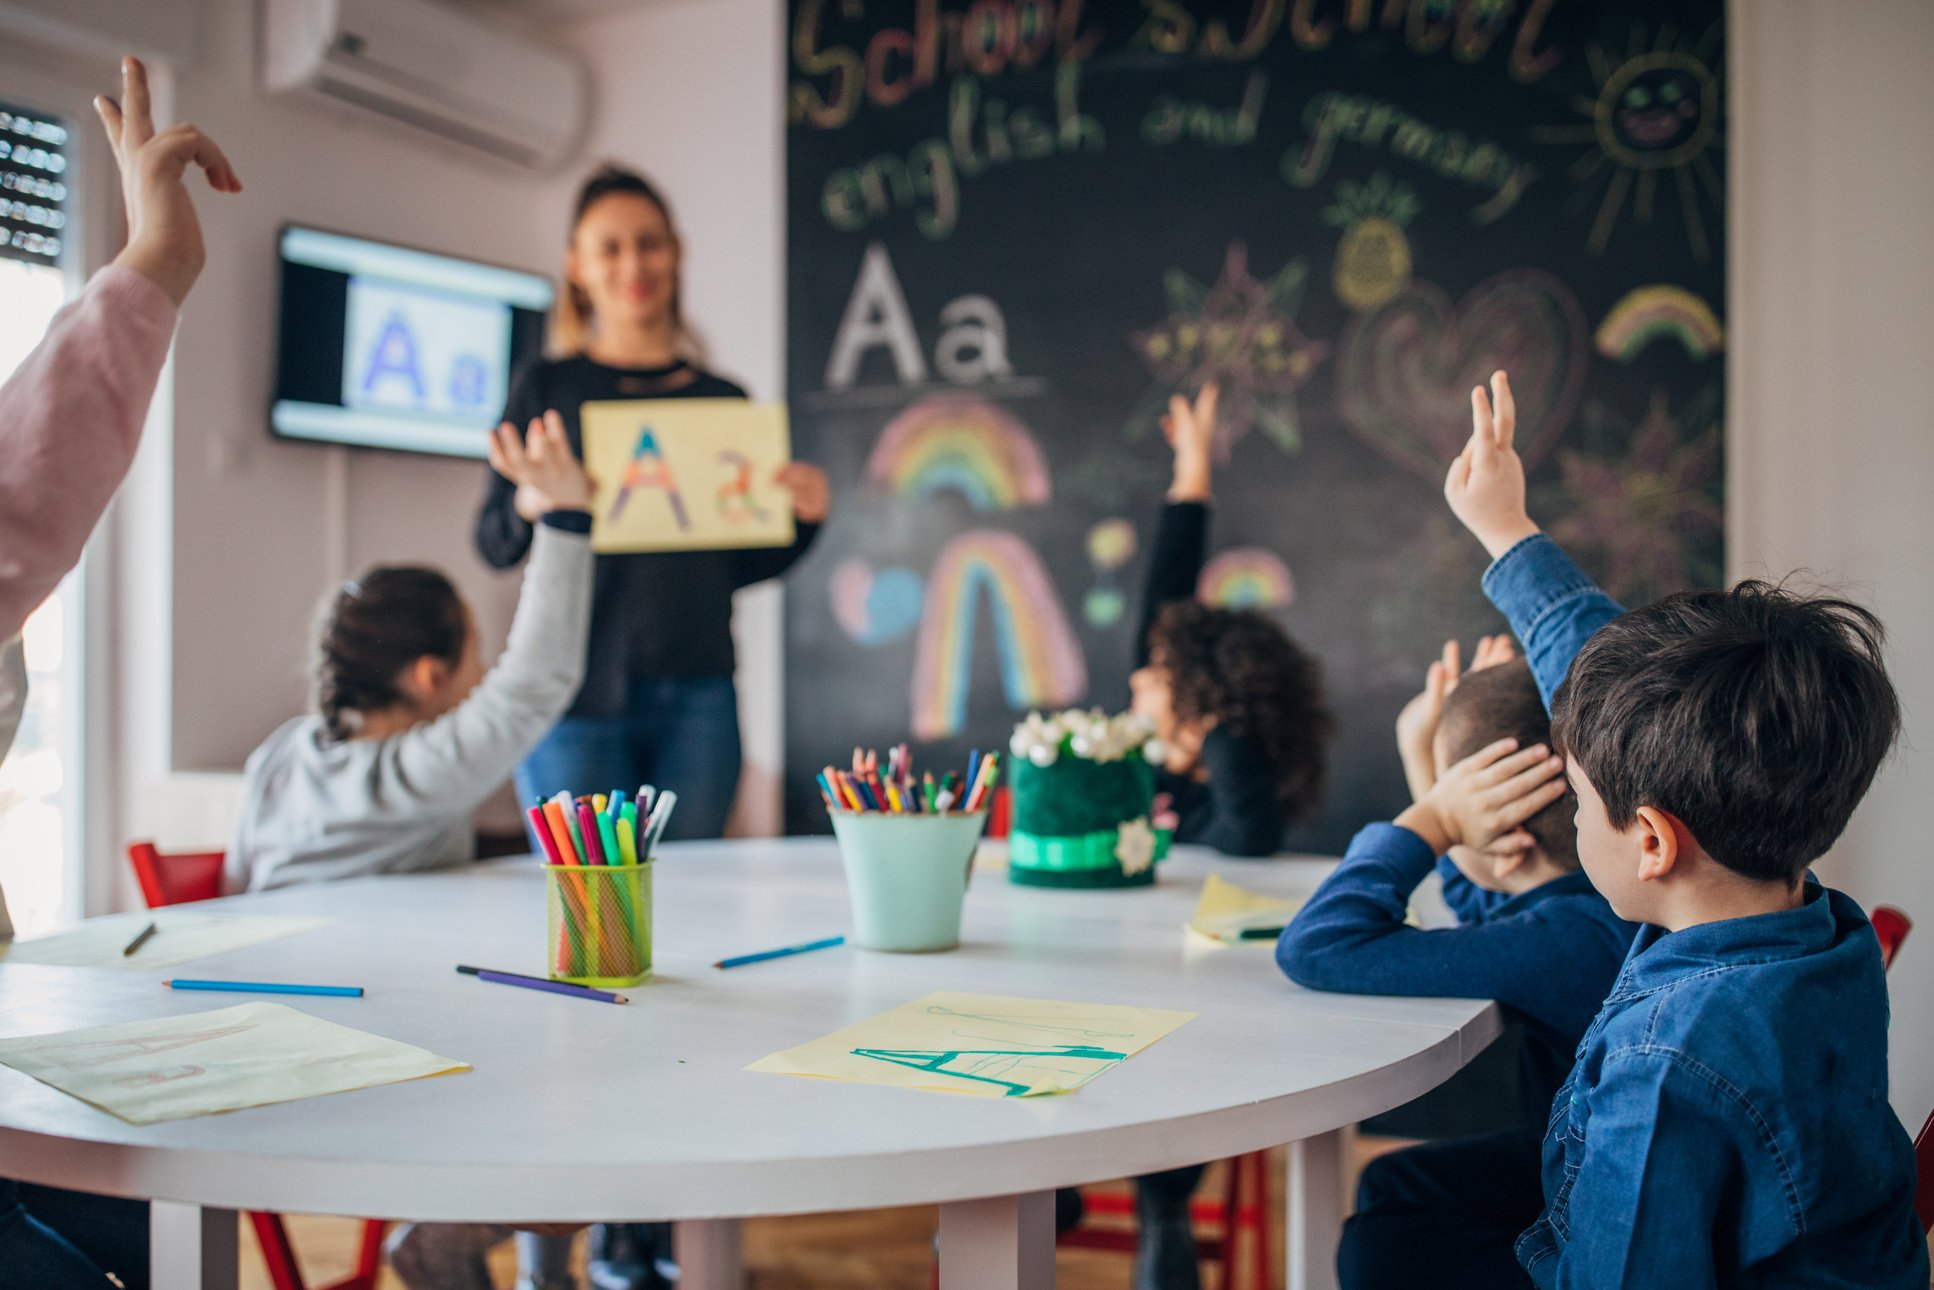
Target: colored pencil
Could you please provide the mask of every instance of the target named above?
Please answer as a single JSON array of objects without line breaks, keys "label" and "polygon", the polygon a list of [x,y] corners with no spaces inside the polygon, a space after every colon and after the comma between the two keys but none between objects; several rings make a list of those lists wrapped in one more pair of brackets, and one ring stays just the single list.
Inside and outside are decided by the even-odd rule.
[{"label": "colored pencil", "polygon": [[629,1003],[626,996],[607,991],[565,982],[462,965],[458,965],[457,970],[461,973],[474,976],[485,982],[530,989],[618,1004]]},{"label": "colored pencil", "polygon": [[124,957],[131,956],[135,953],[157,932],[158,928],[156,922],[150,921],[122,950]]},{"label": "colored pencil", "polygon": [[169,989],[220,992],[252,992],[297,995],[344,997],[363,997],[364,988],[356,987],[301,984],[179,979],[172,979],[164,983]]},{"label": "colored pencil", "polygon": [[837,946],[844,944],[845,936],[834,936],[817,941],[723,959],[715,962],[713,966],[719,969],[727,969]]}]

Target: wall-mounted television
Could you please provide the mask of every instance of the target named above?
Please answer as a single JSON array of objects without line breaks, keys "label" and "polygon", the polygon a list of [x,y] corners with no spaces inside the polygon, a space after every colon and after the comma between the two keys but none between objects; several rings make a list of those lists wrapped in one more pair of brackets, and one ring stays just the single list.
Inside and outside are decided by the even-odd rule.
[{"label": "wall-mounted television", "polygon": [[483,459],[488,433],[502,413],[512,370],[541,349],[545,316],[554,296],[550,281],[539,275],[309,228],[289,226],[280,235],[281,293],[277,380],[270,421],[273,433],[285,438]]}]

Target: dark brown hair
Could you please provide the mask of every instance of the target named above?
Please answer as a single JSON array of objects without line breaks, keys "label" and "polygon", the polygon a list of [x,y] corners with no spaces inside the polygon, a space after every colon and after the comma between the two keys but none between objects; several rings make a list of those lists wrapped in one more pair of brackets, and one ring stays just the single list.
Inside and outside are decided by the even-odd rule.
[{"label": "dark brown hair", "polygon": [[[1457,762],[1504,738],[1516,738],[1521,749],[1551,742],[1551,723],[1527,661],[1521,658],[1465,674],[1443,704],[1438,736],[1443,742],[1447,762]],[[1548,860],[1573,871],[1579,867],[1576,844],[1575,801],[1568,794],[1540,810],[1523,824]]]},{"label": "dark brown hair", "polygon": [[460,662],[468,639],[468,618],[461,598],[443,573],[424,567],[380,566],[345,584],[325,602],[314,630],[313,705],[334,740],[354,738],[364,714],[386,710],[404,697],[397,683],[403,671],[427,655],[455,666]]},{"label": "dark brown hair", "polygon": [[1321,798],[1333,721],[1323,699],[1319,664],[1272,621],[1257,612],[1214,608],[1189,599],[1164,606],[1149,633],[1150,661],[1167,672],[1174,714],[1181,723],[1209,720],[1246,741],[1262,757],[1274,785],[1277,805],[1286,822],[1310,816]]},{"label": "dark brown hair", "polygon": [[[642,198],[658,207],[674,239],[678,237],[670,206],[658,188],[638,173],[607,162],[591,174],[580,187],[575,200],[567,240],[568,245],[590,208],[607,195],[627,195]],[[567,277],[553,309],[552,338],[554,348],[561,354],[580,354],[588,341],[596,317],[587,294]],[[671,302],[673,324],[682,339],[686,333],[682,312],[682,284],[675,284]]]},{"label": "dark brown hair", "polygon": [[1884,628],[1871,612],[1847,600],[1803,595],[1762,581],[1746,581],[1729,591],[1686,592],[1629,613],[1601,628],[1581,650],[1553,701],[1553,743],[1584,774],[1603,802],[1613,828],[1630,827],[1640,806],[1653,806],[1681,820],[1705,852],[1727,868],[1752,879],[1794,885],[1839,836],[1897,738],[1900,705],[1883,663]]}]

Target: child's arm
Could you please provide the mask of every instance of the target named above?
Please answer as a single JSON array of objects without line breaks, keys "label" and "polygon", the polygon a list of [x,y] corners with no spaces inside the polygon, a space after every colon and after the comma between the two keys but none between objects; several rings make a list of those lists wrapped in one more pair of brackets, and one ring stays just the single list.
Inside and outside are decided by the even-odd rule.
[{"label": "child's arm", "polygon": [[[1756,1133],[1742,1143],[1725,1123],[1754,1113],[1749,1106],[1733,1101],[1738,1092],[1676,1052],[1660,1048],[1615,1051],[1607,1058],[1586,1098],[1590,1109],[1583,1142],[1568,1142],[1566,1168],[1577,1165],[1567,1201],[1568,1233],[1561,1253],[1543,1218],[1519,1240],[1518,1251],[1533,1282],[1544,1290],[1608,1290],[1651,1282],[1666,1268],[1674,1289],[1698,1290],[1718,1285],[1714,1234],[1720,1210],[1736,1196],[1742,1173],[1781,1177],[1783,1162],[1771,1158],[1742,1168],[1741,1153],[1766,1150]],[[1565,1118],[1551,1132],[1566,1132]]]},{"label": "child's arm", "polygon": [[589,541],[592,484],[571,452],[561,419],[553,413],[530,427],[527,451],[519,447],[515,432],[501,427],[490,443],[492,466],[509,480],[539,488],[556,507],[537,523],[520,596],[505,652],[472,693],[453,711],[388,740],[381,763],[384,793],[421,803],[425,810],[468,811],[490,794],[546,733],[573,700],[583,676],[590,609],[592,557]]},{"label": "child's arm", "polygon": [[132,461],[174,328],[177,308],[205,261],[205,251],[183,176],[190,165],[203,167],[217,192],[238,192],[241,184],[215,144],[187,125],[156,134],[150,116],[145,68],[133,58],[123,60],[123,106],[103,97],[96,102],[120,169],[130,233],[128,245],[51,324],[47,333],[0,391],[0,641],[12,637],[78,560],[85,543]]},{"label": "child's arm", "polygon": [[1492,377],[1496,411],[1481,386],[1473,389],[1473,436],[1449,470],[1444,490],[1452,511],[1494,558],[1482,581],[1486,594],[1507,618],[1521,641],[1547,707],[1576,654],[1596,630],[1624,610],[1601,590],[1528,518],[1524,466],[1514,447],[1515,409],[1505,372]]},{"label": "child's arm", "polygon": [[1278,961],[1287,976],[1308,988],[1352,993],[1495,998],[1544,1021],[1552,994],[1548,981],[1552,965],[1567,962],[1577,929],[1552,926],[1536,908],[1519,916],[1450,929],[1425,931],[1405,925],[1410,894],[1455,841],[1480,846],[1513,839],[1521,823],[1563,793],[1565,785],[1542,747],[1515,753],[1507,739],[1453,766],[1422,801],[1391,824],[1373,824],[1359,832],[1341,864],[1298,914],[1278,944]]},{"label": "child's arm", "polygon": [[1173,475],[1151,553],[1136,637],[1136,660],[1138,667],[1148,662],[1149,634],[1162,609],[1170,603],[1194,598],[1205,559],[1212,492],[1211,450],[1218,390],[1214,384],[1203,387],[1192,404],[1176,395],[1161,423],[1174,452]]},{"label": "child's arm", "polygon": [[[511,569],[530,552],[535,525],[550,508],[548,501],[535,486],[525,485],[505,475],[493,459],[475,529],[475,544],[482,559],[494,569]],[[555,414],[542,387],[541,366],[535,363],[521,370],[513,380],[497,436],[508,431],[514,440],[515,428]]]}]

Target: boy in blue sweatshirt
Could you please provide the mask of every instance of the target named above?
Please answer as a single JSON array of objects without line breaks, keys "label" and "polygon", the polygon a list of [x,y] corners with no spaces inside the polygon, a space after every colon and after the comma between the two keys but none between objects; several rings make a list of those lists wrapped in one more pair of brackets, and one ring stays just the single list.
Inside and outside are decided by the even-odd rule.
[{"label": "boy in blue sweatshirt", "polygon": [[[1577,800],[1578,851],[1585,873],[1621,916],[1644,925],[1555,1102],[1542,1149],[1543,1214],[1514,1242],[1506,1224],[1472,1228],[1456,1260],[1456,1284],[1555,1287],[1861,1287],[1867,1290],[1923,1290],[1930,1280],[1926,1244],[1915,1214],[1913,1149],[1887,1101],[1887,996],[1877,938],[1854,901],[1811,880],[1807,869],[1836,839],[1898,736],[1898,702],[1881,660],[1882,625],[1862,607],[1748,581],[1729,591],[1682,593],[1607,623],[1580,649],[1554,699],[1553,732]],[[1481,389],[1473,392],[1475,431],[1445,483],[1452,509],[1496,558],[1485,584],[1530,647],[1538,622],[1591,585],[1528,518],[1508,387],[1498,374],[1496,415]],[[1481,837],[1491,825],[1433,802],[1408,822],[1436,850]]]}]

